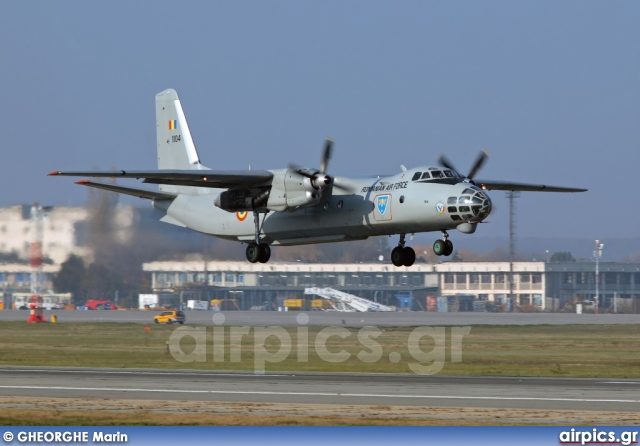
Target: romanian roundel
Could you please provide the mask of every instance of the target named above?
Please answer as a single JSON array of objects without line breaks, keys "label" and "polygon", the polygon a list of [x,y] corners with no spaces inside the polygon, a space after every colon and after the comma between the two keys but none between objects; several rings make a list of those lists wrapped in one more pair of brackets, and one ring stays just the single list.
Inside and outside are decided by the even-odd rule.
[{"label": "romanian roundel", "polygon": [[242,212],[236,212],[236,216],[239,221],[244,221],[246,218],[248,214],[247,210]]}]

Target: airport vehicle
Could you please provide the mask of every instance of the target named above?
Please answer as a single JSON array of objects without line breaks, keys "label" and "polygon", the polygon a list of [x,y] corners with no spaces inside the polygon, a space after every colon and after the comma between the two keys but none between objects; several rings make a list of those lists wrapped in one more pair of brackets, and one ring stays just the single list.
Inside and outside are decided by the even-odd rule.
[{"label": "airport vehicle", "polygon": [[111,301],[107,300],[88,300],[85,305],[88,310],[117,310],[118,308],[116,304]]},{"label": "airport vehicle", "polygon": [[186,321],[186,317],[183,311],[175,310],[171,310],[167,311],[163,311],[161,314],[154,316],[154,321],[156,324],[163,323],[171,324],[176,323],[182,324]]},{"label": "airport vehicle", "polygon": [[406,234],[439,231],[443,236],[432,244],[435,254],[449,256],[454,250],[448,231],[455,229],[468,234],[475,233],[478,224],[489,216],[493,206],[486,190],[565,192],[580,192],[584,189],[489,180],[475,180],[475,175],[487,159],[487,152],[481,152],[467,175],[462,175],[444,156],[440,156],[438,167],[402,168],[396,175],[363,177],[330,176],[327,172],[334,141],[327,138],[319,169],[294,165],[275,170],[211,170],[201,163],[176,90],[169,89],[156,95],[156,113],[158,170],[78,171],[74,172],[54,171],[48,175],[143,179],[143,183],[159,184],[157,191],[81,179],[78,184],[152,200],[160,221],[189,228],[199,232],[247,244],[246,257],[251,263],[268,262],[272,245],[291,245],[360,240],[379,235],[399,235],[398,245],[391,251],[391,261],[396,266],[411,266],[415,260],[415,251],[406,244]]}]

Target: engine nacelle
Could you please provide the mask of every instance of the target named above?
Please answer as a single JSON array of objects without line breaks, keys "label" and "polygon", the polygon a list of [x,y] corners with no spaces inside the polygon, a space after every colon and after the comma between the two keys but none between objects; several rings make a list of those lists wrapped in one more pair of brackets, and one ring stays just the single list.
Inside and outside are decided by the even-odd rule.
[{"label": "engine nacelle", "polygon": [[274,171],[274,176],[272,182],[272,187],[266,207],[271,210],[278,211],[292,211],[301,207],[314,205],[318,203],[322,195],[322,190],[314,187],[310,178],[301,174],[295,169],[285,169],[278,171]]},{"label": "engine nacelle", "polygon": [[266,207],[271,187],[264,187],[262,188],[240,189],[233,189],[222,192],[214,199],[214,205],[222,209],[230,212],[247,211],[251,211]]}]

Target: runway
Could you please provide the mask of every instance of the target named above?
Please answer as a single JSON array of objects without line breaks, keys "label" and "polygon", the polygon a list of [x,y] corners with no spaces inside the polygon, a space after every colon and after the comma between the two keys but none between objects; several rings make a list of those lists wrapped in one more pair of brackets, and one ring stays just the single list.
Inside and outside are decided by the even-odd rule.
[{"label": "runway", "polygon": [[[305,313],[308,317],[307,326],[337,326],[341,325],[353,327],[372,326],[414,326],[493,325],[533,325],[544,324],[555,325],[578,324],[640,324],[640,315],[630,314],[597,314],[551,313],[480,313],[468,312],[446,313],[429,312],[357,313],[310,311]],[[249,326],[299,326],[297,316],[302,312],[229,311],[220,313],[209,311],[186,311],[187,324],[213,325],[213,316],[224,314],[224,325]],[[143,310],[93,311],[62,310],[58,311],[44,311],[48,321],[55,313],[59,322],[126,322],[150,324],[159,312]],[[28,310],[0,310],[0,321],[27,321],[29,314]]]},{"label": "runway", "polygon": [[244,373],[205,371],[178,371],[20,367],[1,367],[0,372],[0,396],[59,398],[162,400],[169,401],[180,400],[201,401],[266,403],[356,405],[390,405],[421,407],[472,407],[557,410],[616,411],[640,412],[640,380],[557,378],[533,378],[399,375],[379,374],[272,373],[261,375]]}]

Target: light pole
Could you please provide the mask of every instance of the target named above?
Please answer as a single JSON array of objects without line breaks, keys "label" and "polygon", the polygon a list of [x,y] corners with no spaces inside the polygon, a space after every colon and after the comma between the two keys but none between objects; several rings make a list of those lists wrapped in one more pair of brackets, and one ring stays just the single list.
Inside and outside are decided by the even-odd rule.
[{"label": "light pole", "polygon": [[602,255],[602,251],[604,247],[604,243],[600,243],[600,240],[595,240],[595,248],[594,255],[596,264],[595,269],[595,310],[596,314],[598,313],[599,297],[599,260]]}]

